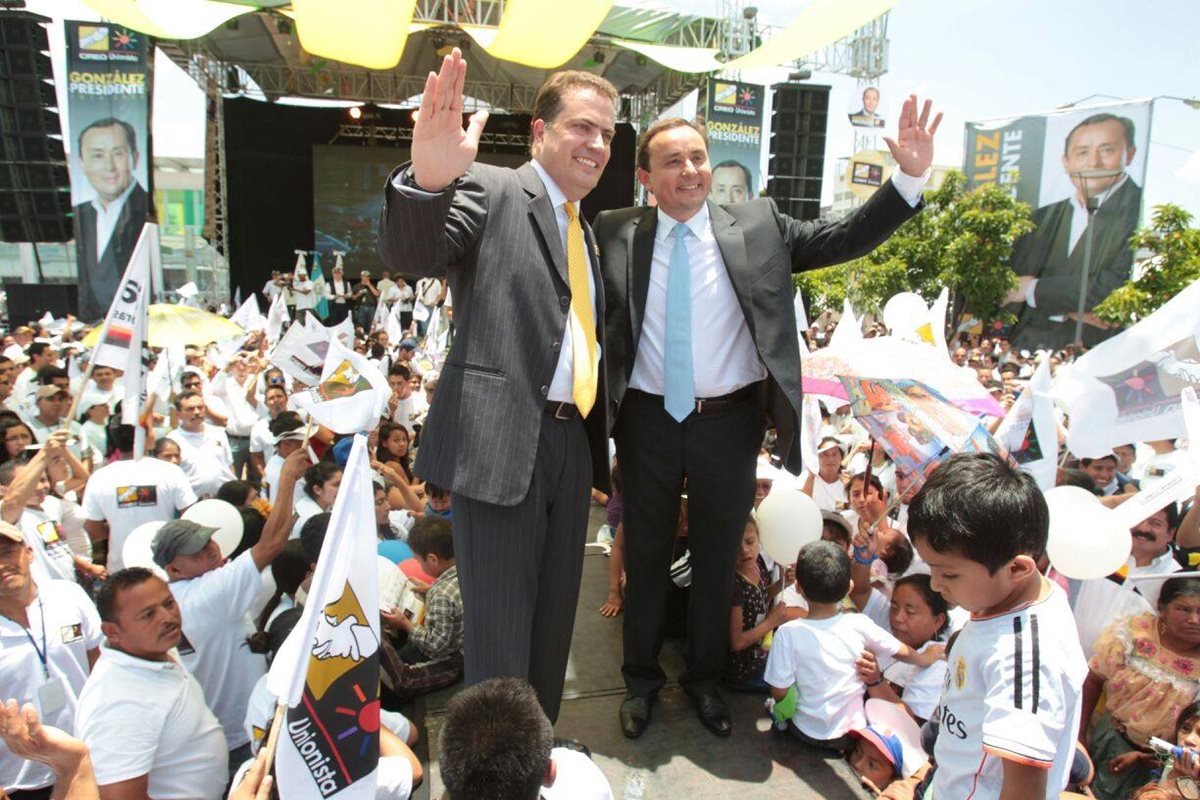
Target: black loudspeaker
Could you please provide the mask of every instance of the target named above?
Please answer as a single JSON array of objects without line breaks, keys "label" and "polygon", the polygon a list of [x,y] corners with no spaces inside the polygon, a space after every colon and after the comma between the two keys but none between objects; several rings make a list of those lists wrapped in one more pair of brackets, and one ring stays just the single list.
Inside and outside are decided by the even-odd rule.
[{"label": "black loudspeaker", "polygon": [[76,313],[78,306],[78,286],[74,284],[44,284],[4,283],[4,289],[7,295],[7,305],[9,312],[9,328],[11,329],[27,322],[39,319],[48,311],[60,319],[67,315]]},{"label": "black loudspeaker", "polygon": [[774,93],[767,192],[777,203],[781,211],[797,219],[814,220],[819,218],[829,105],[830,85],[778,84],[772,87]]},{"label": "black loudspeaker", "polygon": [[69,179],[54,88],[46,24],[52,22],[48,18],[22,11],[0,11],[0,240],[12,242],[66,242],[73,238]]}]

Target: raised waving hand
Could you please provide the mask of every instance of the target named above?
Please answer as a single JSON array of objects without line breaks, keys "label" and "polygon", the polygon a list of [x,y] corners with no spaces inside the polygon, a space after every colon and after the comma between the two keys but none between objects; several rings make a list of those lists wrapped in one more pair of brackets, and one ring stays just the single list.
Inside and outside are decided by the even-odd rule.
[{"label": "raised waving hand", "polygon": [[440,191],[466,172],[475,159],[481,134],[489,114],[483,109],[472,114],[465,129],[462,122],[463,94],[467,64],[458,48],[454,48],[451,54],[444,57],[440,72],[428,74],[420,107],[414,116],[414,127],[412,145],[412,176],[418,186],[427,191]]}]

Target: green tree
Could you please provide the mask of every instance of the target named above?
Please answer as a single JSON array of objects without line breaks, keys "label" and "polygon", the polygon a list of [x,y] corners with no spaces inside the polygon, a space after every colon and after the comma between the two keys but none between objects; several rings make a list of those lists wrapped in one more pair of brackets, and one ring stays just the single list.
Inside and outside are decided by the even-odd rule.
[{"label": "green tree", "polygon": [[1200,279],[1200,229],[1190,227],[1192,217],[1187,211],[1173,204],[1155,206],[1150,226],[1136,231],[1129,242],[1135,250],[1146,249],[1154,253],[1140,276],[1116,289],[1093,310],[1096,315],[1107,322],[1125,326],[1145,317],[1157,309],[1193,282]]},{"label": "green tree", "polygon": [[914,290],[931,302],[945,285],[954,293],[957,312],[968,310],[979,319],[996,318],[1006,293],[1018,285],[1009,265],[1014,240],[1034,227],[1029,220],[1029,208],[995,185],[968,192],[964,175],[951,171],[938,189],[925,193],[925,210],[902,225],[889,239],[869,255],[847,263],[794,276],[796,286],[803,291],[811,317],[830,307],[839,311],[846,296],[858,312],[878,311],[893,294]]}]

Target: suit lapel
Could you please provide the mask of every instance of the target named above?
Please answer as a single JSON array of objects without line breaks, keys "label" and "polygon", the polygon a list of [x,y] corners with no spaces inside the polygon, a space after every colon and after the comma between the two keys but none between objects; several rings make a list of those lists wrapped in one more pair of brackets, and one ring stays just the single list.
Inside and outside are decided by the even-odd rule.
[{"label": "suit lapel", "polygon": [[651,207],[646,209],[635,225],[630,245],[631,250],[627,259],[627,286],[631,287],[631,311],[630,315],[631,331],[635,348],[639,340],[644,315],[650,279],[657,223],[657,210]]},{"label": "suit lapel", "polygon": [[543,239],[544,244],[551,256],[551,260],[563,283],[569,285],[565,252],[554,209],[539,175],[529,162],[516,170],[526,192],[530,196],[529,210]]},{"label": "suit lapel", "polygon": [[[746,300],[750,295],[750,289],[754,277],[751,273],[747,257],[743,231],[737,224],[735,218],[714,203],[709,203],[710,218],[717,243],[732,284],[745,312],[746,312]],[[750,316],[747,311],[747,321],[752,325]]]}]

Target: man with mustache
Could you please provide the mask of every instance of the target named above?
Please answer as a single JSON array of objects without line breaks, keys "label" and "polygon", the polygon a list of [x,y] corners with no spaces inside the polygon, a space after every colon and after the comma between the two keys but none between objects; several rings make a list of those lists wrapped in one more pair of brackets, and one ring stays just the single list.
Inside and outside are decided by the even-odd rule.
[{"label": "man with mustache", "polygon": [[301,447],[285,458],[272,509],[258,543],[228,563],[212,536],[218,529],[183,519],[169,521],[158,530],[151,544],[154,561],[169,575],[169,587],[182,615],[182,640],[177,647],[180,661],[201,685],[212,709],[220,721],[230,753],[228,762],[234,770],[253,755],[243,722],[253,688],[266,669],[265,657],[251,652],[244,642],[255,630],[249,613],[262,587],[261,572],[281,553],[292,529],[294,487],[307,465],[307,452]]},{"label": "man with mustache", "polygon": [[[97,657],[101,637],[99,616],[80,586],[71,582],[33,577],[34,551],[25,541],[20,530],[8,522],[0,522],[0,680],[6,698],[16,699],[19,704],[38,703],[44,723],[70,732],[74,727],[77,698]],[[0,745],[0,787],[12,796],[51,791],[56,779],[50,767],[20,758]]]},{"label": "man with mustache", "polygon": [[133,567],[115,573],[97,595],[97,605],[106,642],[100,646],[101,655],[79,697],[76,732],[91,751],[101,800],[125,800],[135,798],[222,798],[228,777],[228,751],[220,724],[205,702],[205,695],[199,683],[183,665],[175,648],[183,638],[180,610],[166,583],[145,568]]},{"label": "man with mustache", "polygon": [[1135,614],[1156,608],[1162,580],[1136,580],[1131,593],[1123,584],[1129,578],[1161,575],[1164,579],[1183,568],[1176,560],[1172,545],[1180,522],[1180,514],[1176,504],[1171,503],[1131,528],[1131,553],[1125,566],[1109,577],[1083,581],[1073,604],[1078,629],[1085,654],[1090,656],[1093,644],[1100,634],[1115,618],[1128,614]]}]

